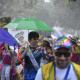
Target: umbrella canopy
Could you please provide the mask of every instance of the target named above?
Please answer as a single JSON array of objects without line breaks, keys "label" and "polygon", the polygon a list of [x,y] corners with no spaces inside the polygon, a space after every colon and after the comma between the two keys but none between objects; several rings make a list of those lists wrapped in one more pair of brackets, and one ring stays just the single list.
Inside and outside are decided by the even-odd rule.
[{"label": "umbrella canopy", "polygon": [[51,27],[50,27],[45,23],[39,20],[31,18],[18,18],[16,19],[12,21],[11,20],[11,24],[10,22],[9,24],[4,27],[6,27],[10,29],[14,29],[14,28],[18,30],[30,30],[43,31],[52,31]]},{"label": "umbrella canopy", "polygon": [[3,29],[0,29],[0,42],[5,43],[11,46],[18,45],[19,45],[17,41],[16,41],[14,37],[12,37],[12,35],[7,31]]}]

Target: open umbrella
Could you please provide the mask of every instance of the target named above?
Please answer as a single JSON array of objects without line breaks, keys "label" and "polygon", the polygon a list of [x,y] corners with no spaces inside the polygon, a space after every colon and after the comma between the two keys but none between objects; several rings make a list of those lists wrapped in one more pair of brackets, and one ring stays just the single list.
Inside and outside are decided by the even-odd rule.
[{"label": "open umbrella", "polygon": [[14,20],[12,20],[8,25],[4,26],[7,27],[9,29],[14,29],[14,28],[18,30],[30,30],[43,31],[52,31],[51,27],[50,27],[45,23],[42,21],[36,19],[30,18],[18,18]]},{"label": "open umbrella", "polygon": [[3,29],[0,29],[0,42],[8,44],[10,46],[20,45],[18,43],[12,35],[7,31]]}]

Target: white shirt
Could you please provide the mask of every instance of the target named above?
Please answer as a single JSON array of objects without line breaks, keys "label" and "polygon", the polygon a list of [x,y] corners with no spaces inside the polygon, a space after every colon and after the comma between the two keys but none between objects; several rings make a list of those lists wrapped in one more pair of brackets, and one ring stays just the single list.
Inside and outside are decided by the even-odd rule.
[{"label": "white shirt", "polygon": [[[63,80],[64,77],[66,73],[67,69],[68,68],[61,70],[63,69],[56,68],[56,80]],[[68,79],[66,80],[78,80],[73,68],[73,66],[71,64],[70,70],[68,75]],[[37,73],[35,80],[43,80],[42,77],[42,75],[41,68],[40,68]]]},{"label": "white shirt", "polygon": [[35,80],[43,80],[42,77],[42,75],[41,68],[40,68],[37,73],[36,78],[35,76]]},{"label": "white shirt", "polygon": [[[56,80],[64,80],[65,74],[66,76],[67,68],[63,69],[63,70],[56,67]],[[77,80],[77,77],[75,73],[72,65],[71,64],[70,69],[67,80]]]}]

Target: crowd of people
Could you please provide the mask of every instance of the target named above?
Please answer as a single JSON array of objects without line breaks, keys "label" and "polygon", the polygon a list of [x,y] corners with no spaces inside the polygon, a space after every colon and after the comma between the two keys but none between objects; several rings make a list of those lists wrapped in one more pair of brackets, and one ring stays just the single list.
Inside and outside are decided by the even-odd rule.
[{"label": "crowd of people", "polygon": [[[28,38],[29,44],[27,43],[28,46],[26,47],[20,47],[18,53],[15,52],[11,50],[9,46],[5,44],[4,43],[0,44],[0,79],[3,80],[21,80],[19,79],[24,80],[48,80],[50,77],[50,80],[79,80],[80,78],[80,71],[79,67],[80,61],[80,56],[79,52],[80,46],[78,46],[76,42],[74,41],[76,40],[70,41],[74,44],[70,47],[69,48],[63,45],[59,45],[55,50],[54,48],[48,40],[43,40],[40,42],[39,39],[39,33],[34,31],[33,31],[28,34]],[[77,51],[75,50],[77,45],[78,48]],[[39,46],[38,43],[42,43]],[[76,43],[76,47],[75,45]]]},{"label": "crowd of people", "polygon": [[70,38],[70,43],[71,43],[70,47],[67,47],[67,45],[61,45],[63,44],[57,45],[57,48],[54,48],[54,44],[51,41],[47,40],[44,39],[40,40],[39,39],[40,36],[38,32],[34,31],[32,31],[28,33],[28,39],[27,46],[25,47],[20,46],[18,49],[18,52],[13,51],[10,47],[10,46],[4,43],[0,43],[0,80],[80,80],[80,50],[79,39],[75,38],[76,39]]}]

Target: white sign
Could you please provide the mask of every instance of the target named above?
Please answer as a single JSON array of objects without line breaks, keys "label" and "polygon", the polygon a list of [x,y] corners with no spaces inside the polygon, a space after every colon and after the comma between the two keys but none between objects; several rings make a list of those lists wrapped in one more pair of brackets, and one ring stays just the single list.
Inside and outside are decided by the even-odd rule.
[{"label": "white sign", "polygon": [[31,31],[25,30],[13,30],[9,29],[10,34],[18,41],[20,45],[25,46],[26,46],[26,45],[28,41],[28,33]]}]

